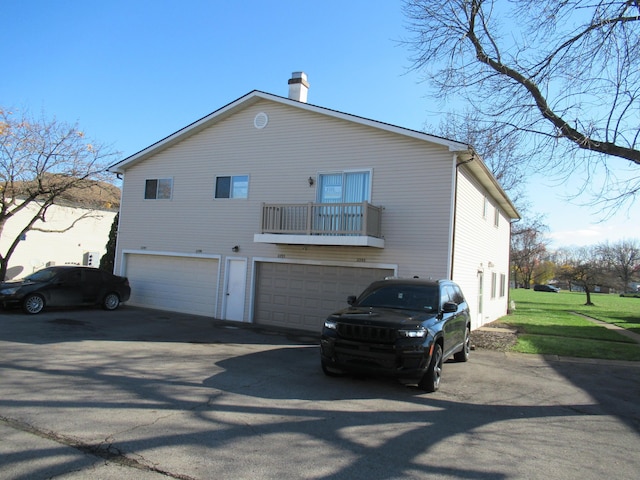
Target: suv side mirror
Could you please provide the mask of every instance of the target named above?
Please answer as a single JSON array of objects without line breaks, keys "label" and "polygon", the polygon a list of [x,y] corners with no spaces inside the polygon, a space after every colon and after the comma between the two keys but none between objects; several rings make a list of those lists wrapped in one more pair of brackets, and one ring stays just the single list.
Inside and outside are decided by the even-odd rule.
[{"label": "suv side mirror", "polygon": [[458,308],[458,305],[454,302],[449,301],[451,302],[446,302],[443,306],[443,312],[446,313],[453,313],[457,312]]},{"label": "suv side mirror", "polygon": [[352,295],[347,297],[347,303],[350,305],[354,305],[356,301],[357,297],[354,295]]}]

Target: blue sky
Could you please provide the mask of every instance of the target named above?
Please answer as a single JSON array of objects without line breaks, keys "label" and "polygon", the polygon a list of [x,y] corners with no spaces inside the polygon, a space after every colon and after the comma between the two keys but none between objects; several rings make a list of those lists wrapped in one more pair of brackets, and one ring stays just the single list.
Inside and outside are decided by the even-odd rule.
[{"label": "blue sky", "polygon": [[[410,52],[401,41],[409,36],[399,0],[227,0],[191,1],[138,0],[96,2],[27,0],[15,1],[4,0],[0,20],[0,39],[4,52],[4,71],[0,78],[0,105],[78,124],[88,135],[120,152],[124,158],[255,89],[284,96],[288,93],[287,81],[293,71],[306,71],[310,84],[309,103],[417,130],[439,123],[438,113],[447,107],[428,97],[429,87],[416,72],[411,71]],[[538,177],[528,194],[534,211],[545,214],[555,245],[579,245],[630,238],[640,239],[640,215],[624,211],[604,223],[595,223],[602,217],[562,200],[566,188],[547,185],[545,177]]]}]

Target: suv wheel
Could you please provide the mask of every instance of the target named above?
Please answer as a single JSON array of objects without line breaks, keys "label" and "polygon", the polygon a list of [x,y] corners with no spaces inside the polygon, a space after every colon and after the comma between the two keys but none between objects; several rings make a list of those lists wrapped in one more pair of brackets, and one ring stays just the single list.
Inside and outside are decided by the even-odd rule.
[{"label": "suv wheel", "polygon": [[331,369],[326,365],[324,361],[322,361],[321,364],[322,369],[324,374],[329,377],[338,377],[342,375],[342,373],[338,371]]},{"label": "suv wheel", "polygon": [[438,390],[442,373],[443,355],[441,345],[436,343],[433,352],[429,366],[418,385],[421,389],[427,392],[434,392]]},{"label": "suv wheel", "polygon": [[454,354],[454,360],[458,362],[467,362],[469,359],[471,346],[470,333],[470,328],[466,326],[464,341],[462,349],[458,352]]}]

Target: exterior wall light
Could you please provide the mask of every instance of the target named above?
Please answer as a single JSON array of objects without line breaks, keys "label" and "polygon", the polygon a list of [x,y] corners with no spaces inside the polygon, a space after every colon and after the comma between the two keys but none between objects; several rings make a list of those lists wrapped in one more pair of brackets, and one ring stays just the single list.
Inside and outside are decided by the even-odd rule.
[{"label": "exterior wall light", "polygon": [[233,246],[232,249],[232,251],[237,253],[237,251],[238,253],[240,249],[239,246],[235,245],[237,246]]}]

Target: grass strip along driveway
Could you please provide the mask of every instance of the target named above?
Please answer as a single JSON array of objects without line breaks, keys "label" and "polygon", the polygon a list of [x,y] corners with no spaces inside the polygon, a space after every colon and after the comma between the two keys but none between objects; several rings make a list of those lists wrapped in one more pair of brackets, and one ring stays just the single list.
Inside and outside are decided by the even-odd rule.
[{"label": "grass strip along driveway", "polygon": [[542,292],[525,289],[512,289],[510,298],[515,304],[515,310],[510,314],[494,322],[493,326],[505,326],[518,330],[518,340],[512,350],[516,352],[602,359],[640,361],[640,344],[634,340],[589,320],[589,318],[616,325],[632,332],[640,334],[640,299],[609,294],[592,294],[593,306],[585,306],[586,297],[584,293],[562,291],[558,293]]}]

